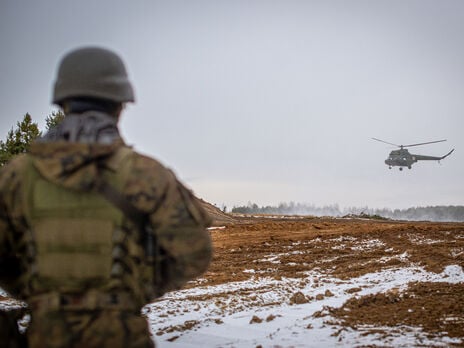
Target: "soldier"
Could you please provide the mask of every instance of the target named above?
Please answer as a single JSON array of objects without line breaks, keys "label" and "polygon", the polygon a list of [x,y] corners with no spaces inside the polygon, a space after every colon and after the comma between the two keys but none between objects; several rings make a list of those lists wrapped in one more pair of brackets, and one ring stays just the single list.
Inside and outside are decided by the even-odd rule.
[{"label": "soldier", "polygon": [[33,144],[28,154],[17,156],[0,170],[0,259],[5,260],[0,275],[0,286],[29,305],[32,319],[27,332],[30,347],[153,347],[146,320],[139,314],[143,305],[170,290],[177,289],[206,270],[211,258],[211,242],[206,228],[210,221],[197,199],[176,178],[173,173],[155,160],[139,154],[126,145],[119,135],[117,123],[125,103],[134,101],[133,91],[122,60],[114,53],[105,49],[91,47],[74,50],[62,59],[54,87],[53,102],[61,107],[66,115],[62,123]]}]

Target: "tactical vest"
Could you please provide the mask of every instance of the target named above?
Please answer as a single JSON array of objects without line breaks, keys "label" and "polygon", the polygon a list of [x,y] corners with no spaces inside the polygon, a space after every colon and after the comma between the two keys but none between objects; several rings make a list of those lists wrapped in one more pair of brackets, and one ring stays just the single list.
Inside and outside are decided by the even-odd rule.
[{"label": "tactical vest", "polygon": [[[34,166],[31,158],[26,174],[23,188],[26,196],[23,201],[26,206],[28,224],[31,228],[28,235],[28,253],[30,261],[28,279],[31,295],[60,289],[64,293],[81,292],[86,289],[107,288],[122,266],[117,262],[121,252],[123,233],[121,232],[124,216],[122,212],[96,192],[73,191],[50,182],[43,178]],[[116,162],[117,172],[106,170],[102,173],[104,180],[121,192],[130,170],[130,155],[132,151],[124,146],[110,159]]]}]

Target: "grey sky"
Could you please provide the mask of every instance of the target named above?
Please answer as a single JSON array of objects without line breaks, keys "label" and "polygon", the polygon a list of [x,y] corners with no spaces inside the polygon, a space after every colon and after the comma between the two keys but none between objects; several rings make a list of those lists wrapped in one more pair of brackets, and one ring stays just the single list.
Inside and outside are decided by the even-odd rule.
[{"label": "grey sky", "polygon": [[[77,46],[98,45],[113,49],[123,57],[135,87],[137,102],[128,106],[121,123],[123,137],[137,149],[159,159],[174,170],[197,195],[213,203],[230,207],[251,201],[262,205],[293,201],[320,205],[338,203],[342,206],[403,207],[447,204],[464,204],[464,97],[464,0],[313,1],[216,1],[126,1],[2,0],[0,4],[0,40],[2,61],[0,65],[1,137],[28,111],[43,129],[45,117],[54,109],[50,104],[51,90],[57,64],[62,55]],[[410,170],[389,169],[383,162],[392,146],[372,141],[371,137],[406,144],[447,138],[448,142],[410,149],[415,154],[442,155],[456,147],[455,153],[440,164],[420,161]]]}]

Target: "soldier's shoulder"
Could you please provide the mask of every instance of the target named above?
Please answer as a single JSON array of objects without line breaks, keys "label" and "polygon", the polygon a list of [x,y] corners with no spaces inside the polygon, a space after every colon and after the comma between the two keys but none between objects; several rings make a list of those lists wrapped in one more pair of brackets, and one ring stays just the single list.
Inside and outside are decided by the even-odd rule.
[{"label": "soldier's shoulder", "polygon": [[135,151],[133,152],[132,171],[131,169],[133,175],[147,178],[147,179],[151,178],[156,177],[157,181],[166,181],[177,180],[173,172],[159,161],[153,158]]},{"label": "soldier's shoulder", "polygon": [[0,173],[2,177],[9,176],[15,173],[19,173],[19,172],[23,171],[29,162],[30,155],[25,154],[21,154],[14,157],[6,164],[1,167],[0,169]]},{"label": "soldier's shoulder", "polygon": [[12,192],[21,185],[21,181],[25,172],[27,166],[29,162],[29,155],[22,154],[11,159],[7,164],[3,165],[0,169],[0,190],[4,195],[8,192]]},{"label": "soldier's shoulder", "polygon": [[159,161],[154,158],[148,156],[135,151],[133,151],[133,165],[134,167],[148,170],[153,170],[168,171],[168,168],[166,167]]}]

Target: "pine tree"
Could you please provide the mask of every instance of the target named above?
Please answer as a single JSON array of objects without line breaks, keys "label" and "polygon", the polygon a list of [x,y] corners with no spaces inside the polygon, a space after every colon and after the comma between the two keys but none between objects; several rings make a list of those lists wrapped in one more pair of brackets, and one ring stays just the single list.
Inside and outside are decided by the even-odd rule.
[{"label": "pine tree", "polygon": [[55,111],[50,114],[46,119],[46,127],[47,131],[55,127],[62,122],[65,116],[65,115],[60,109],[59,111]]},{"label": "pine tree", "polygon": [[[17,122],[17,128],[9,131],[5,141],[0,140],[0,167],[7,163],[15,155],[27,152],[32,142],[41,135],[37,123],[33,122],[29,113],[26,114],[21,122]],[[46,130],[48,131],[62,122],[65,116],[62,111],[53,111],[46,119]]]},{"label": "pine tree", "polygon": [[17,128],[9,131],[5,142],[0,140],[0,166],[2,166],[10,160],[15,155],[27,152],[33,140],[40,136],[41,132],[39,131],[37,123],[33,122],[31,117],[28,112],[26,114],[21,122],[17,121]]}]

